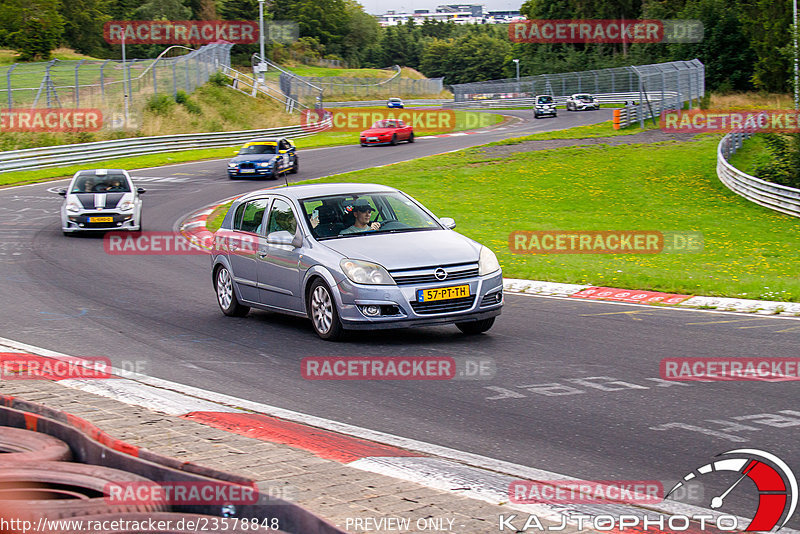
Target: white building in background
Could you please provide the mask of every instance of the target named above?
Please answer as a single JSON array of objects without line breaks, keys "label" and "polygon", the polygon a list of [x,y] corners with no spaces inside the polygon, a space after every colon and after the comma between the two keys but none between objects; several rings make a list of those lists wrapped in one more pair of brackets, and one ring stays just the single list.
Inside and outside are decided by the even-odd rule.
[{"label": "white building in background", "polygon": [[452,22],[459,24],[490,24],[507,23],[524,19],[518,11],[509,11],[483,12],[483,5],[477,4],[450,4],[450,5],[438,5],[435,11],[425,10],[416,10],[412,13],[405,12],[389,11],[385,14],[376,16],[381,26],[395,26],[405,22],[410,18],[421,24],[426,19],[435,21]]}]

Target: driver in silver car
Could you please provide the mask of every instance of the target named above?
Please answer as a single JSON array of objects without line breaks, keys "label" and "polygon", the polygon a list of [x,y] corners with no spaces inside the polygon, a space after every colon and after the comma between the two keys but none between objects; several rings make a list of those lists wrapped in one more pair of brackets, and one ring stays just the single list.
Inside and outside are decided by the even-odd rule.
[{"label": "driver in silver car", "polygon": [[339,232],[340,235],[359,233],[367,231],[377,231],[381,226],[381,225],[378,221],[370,223],[371,214],[374,209],[366,199],[358,199],[353,203],[352,211],[355,221],[353,225]]}]

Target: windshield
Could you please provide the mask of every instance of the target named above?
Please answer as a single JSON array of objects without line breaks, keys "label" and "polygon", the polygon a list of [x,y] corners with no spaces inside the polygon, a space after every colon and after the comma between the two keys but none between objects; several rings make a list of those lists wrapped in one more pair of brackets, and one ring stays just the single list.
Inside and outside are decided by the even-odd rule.
[{"label": "windshield", "polygon": [[395,103],[400,102],[402,101],[398,98],[390,98],[389,101]]},{"label": "windshield", "polygon": [[593,101],[593,97],[590,95],[577,95],[575,98],[584,102],[589,102]]},{"label": "windshield", "polygon": [[372,126],[372,128],[395,128],[400,126],[399,121],[395,120],[390,120],[380,120],[375,122]]},{"label": "windshield", "polygon": [[261,144],[252,145],[244,147],[239,151],[238,155],[263,154],[274,154],[278,152],[277,143],[265,143]]},{"label": "windshield", "polygon": [[553,102],[553,98],[550,96],[539,96],[537,102],[539,104],[548,104]]},{"label": "windshield", "polygon": [[351,194],[311,198],[302,200],[303,211],[315,238],[319,240],[354,237],[373,234],[436,230],[442,229],[440,224],[412,199],[399,192],[385,192],[387,193]]},{"label": "windshield", "polygon": [[77,177],[70,191],[72,193],[97,193],[120,192],[130,192],[131,190],[127,178],[122,173],[108,173],[110,174],[100,176],[93,174],[82,174]]}]

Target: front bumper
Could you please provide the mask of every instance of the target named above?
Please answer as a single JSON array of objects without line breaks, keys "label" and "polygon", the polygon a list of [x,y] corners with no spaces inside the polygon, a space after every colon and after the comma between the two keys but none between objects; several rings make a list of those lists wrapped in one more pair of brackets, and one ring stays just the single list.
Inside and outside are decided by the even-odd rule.
[{"label": "front bumper", "polygon": [[[339,311],[342,324],[345,329],[365,330],[459,323],[484,319],[500,315],[503,304],[503,287],[502,274],[499,270],[496,274],[455,281],[448,283],[444,282],[393,286],[373,286],[354,284],[348,280],[339,283],[337,287],[341,303]],[[469,285],[469,297],[423,303],[417,302],[417,290],[446,287],[457,285]],[[373,317],[367,316],[364,309],[368,306],[377,306],[388,314]]]},{"label": "front bumper", "polygon": [[[67,213],[62,216],[62,231],[67,232],[95,231],[114,230],[131,230],[135,231],[140,229],[140,223],[134,213],[129,212],[125,213],[119,212],[104,212],[102,213]],[[111,218],[111,221],[97,221],[98,217],[107,218]]]},{"label": "front bumper", "polygon": [[593,110],[597,110],[599,109],[599,105],[593,104],[589,104],[587,105],[576,105],[576,110],[580,111]]},{"label": "front bumper", "polygon": [[554,107],[553,109],[538,109],[534,110],[534,115],[537,116],[557,116],[557,111]]},{"label": "front bumper", "polygon": [[391,136],[387,139],[383,139],[380,137],[373,137],[361,137],[359,142],[363,145],[386,145],[391,144]]},{"label": "front bumper", "polygon": [[228,175],[234,177],[239,177],[260,176],[260,177],[273,175],[273,168],[269,167],[263,168],[259,167],[251,169],[232,168],[228,168]]}]

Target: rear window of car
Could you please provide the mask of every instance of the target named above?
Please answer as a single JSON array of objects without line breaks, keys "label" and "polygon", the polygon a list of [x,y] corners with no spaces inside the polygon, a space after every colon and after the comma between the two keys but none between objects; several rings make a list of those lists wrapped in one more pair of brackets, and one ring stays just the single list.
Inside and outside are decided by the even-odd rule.
[{"label": "rear window of car", "polygon": [[242,232],[261,233],[262,222],[264,213],[269,203],[269,199],[255,199],[242,204],[238,207],[234,217],[233,225],[234,229]]}]

